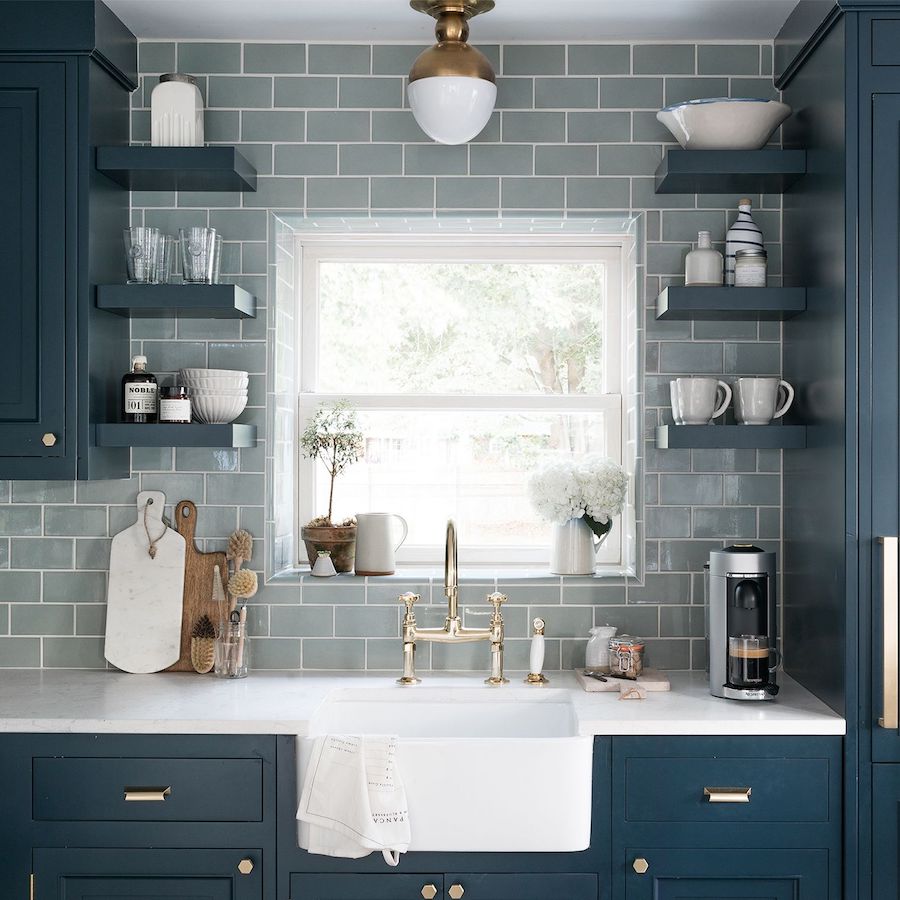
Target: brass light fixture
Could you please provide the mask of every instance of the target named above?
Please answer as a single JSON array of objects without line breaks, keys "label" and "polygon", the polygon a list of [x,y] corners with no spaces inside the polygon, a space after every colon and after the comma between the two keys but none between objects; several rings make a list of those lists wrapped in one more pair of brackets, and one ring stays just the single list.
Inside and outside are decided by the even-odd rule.
[{"label": "brass light fixture", "polygon": [[467,43],[469,31],[468,19],[494,9],[494,0],[411,0],[410,7],[436,19],[435,34],[438,42],[422,53],[415,61],[410,72],[407,92],[413,114],[420,127],[435,141],[446,144],[460,144],[470,141],[484,128],[493,111],[497,93],[494,73],[488,59],[479,51]]}]

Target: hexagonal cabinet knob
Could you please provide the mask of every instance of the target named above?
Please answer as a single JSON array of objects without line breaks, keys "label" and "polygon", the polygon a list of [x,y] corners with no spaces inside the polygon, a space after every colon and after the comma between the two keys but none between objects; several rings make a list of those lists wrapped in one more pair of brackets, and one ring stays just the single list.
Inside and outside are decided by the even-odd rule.
[{"label": "hexagonal cabinet knob", "polygon": [[647,860],[643,858],[636,858],[633,862],[632,867],[636,874],[643,875],[649,870],[649,864]]},{"label": "hexagonal cabinet knob", "polygon": [[461,884],[452,884],[448,890],[448,897],[452,900],[460,900],[463,898],[465,891]]},{"label": "hexagonal cabinet knob", "polygon": [[57,436],[55,434],[48,432],[43,435],[41,439],[44,446],[48,447],[52,447],[56,444],[57,440]]},{"label": "hexagonal cabinet knob", "polygon": [[433,884],[425,884],[421,890],[421,896],[426,900],[434,900],[438,893],[437,887]]},{"label": "hexagonal cabinet knob", "polygon": [[254,870],[254,864],[251,858],[244,858],[239,863],[237,867],[241,875],[248,875]]}]

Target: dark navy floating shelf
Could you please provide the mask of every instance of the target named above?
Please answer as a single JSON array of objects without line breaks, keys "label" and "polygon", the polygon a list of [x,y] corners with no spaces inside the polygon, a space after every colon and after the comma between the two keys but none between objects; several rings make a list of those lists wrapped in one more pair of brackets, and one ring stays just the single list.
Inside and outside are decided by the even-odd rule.
[{"label": "dark navy floating shelf", "polygon": [[256,298],[241,287],[229,284],[168,284],[164,285],[142,284],[119,284],[115,285],[99,285],[96,289],[96,307],[122,316],[138,318],[178,317],[185,318],[253,318],[256,314]]},{"label": "dark navy floating shelf", "polygon": [[806,447],[806,426],[786,425],[752,426],[746,425],[673,425],[656,427],[656,444],[658,449],[801,449]]},{"label": "dark navy floating shelf", "polygon": [[655,172],[655,192],[664,194],[679,193],[782,193],[806,173],[806,152],[802,150],[784,150],[775,148],[752,151],[689,150],[670,148]]},{"label": "dark navy floating shelf", "polygon": [[656,318],[663,320],[785,320],[804,312],[806,308],[806,289],[773,287],[755,288],[685,286],[669,286],[658,295]]},{"label": "dark navy floating shelf", "polygon": [[247,424],[208,425],[198,424],[139,424],[112,423],[96,425],[96,445],[103,447],[185,447],[240,448],[254,447],[256,443],[257,426]]},{"label": "dark navy floating shelf", "polygon": [[101,146],[96,149],[96,168],[114,181],[131,190],[171,191],[176,190],[224,192],[257,191],[257,172],[249,161],[234,147],[160,147],[124,146]]}]

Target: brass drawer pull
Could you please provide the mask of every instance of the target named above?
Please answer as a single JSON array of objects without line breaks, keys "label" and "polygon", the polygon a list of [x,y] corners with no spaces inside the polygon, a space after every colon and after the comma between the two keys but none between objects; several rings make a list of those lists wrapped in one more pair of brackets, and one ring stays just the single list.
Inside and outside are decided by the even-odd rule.
[{"label": "brass drawer pull", "polygon": [[240,874],[245,875],[251,874],[254,868],[253,860],[249,858],[243,858],[238,864],[237,868]]},{"label": "brass drawer pull", "polygon": [[438,891],[435,885],[430,883],[423,886],[421,890],[421,896],[426,900],[433,900],[437,897]]},{"label": "brass drawer pull", "polygon": [[164,802],[172,792],[171,786],[166,787],[126,787],[124,790],[124,800],[127,802]]},{"label": "brass drawer pull", "polygon": [[748,787],[705,787],[703,792],[709,803],[749,803],[751,798],[752,788]]},{"label": "brass drawer pull", "polygon": [[631,865],[636,874],[643,875],[649,870],[649,864],[647,860],[643,858],[636,858]]},{"label": "brass drawer pull", "polygon": [[448,890],[448,897],[452,900],[460,900],[463,898],[465,891],[462,885],[457,883],[450,886]]}]

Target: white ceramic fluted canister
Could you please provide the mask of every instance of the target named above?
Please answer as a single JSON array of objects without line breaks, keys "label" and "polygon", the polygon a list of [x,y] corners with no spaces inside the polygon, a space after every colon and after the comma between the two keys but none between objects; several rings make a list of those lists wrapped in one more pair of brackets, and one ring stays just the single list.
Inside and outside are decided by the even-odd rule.
[{"label": "white ceramic fluted canister", "polygon": [[591,575],[594,571],[596,552],[602,542],[597,540],[593,532],[583,518],[574,518],[562,525],[554,525],[551,545],[550,570],[552,574],[565,575]]},{"label": "white ceramic fluted canister", "polygon": [[604,625],[594,627],[589,630],[590,638],[586,646],[585,663],[587,668],[609,671],[610,666],[609,647],[609,639],[617,634],[617,626]]},{"label": "white ceramic fluted canister", "polygon": [[735,282],[734,277],[737,250],[750,249],[765,250],[763,233],[754,222],[751,213],[752,207],[750,199],[744,198],[739,201],[738,216],[726,236],[725,273],[725,284],[732,287]]},{"label": "white ceramic fluted canister", "polygon": [[[366,576],[389,575],[395,572],[395,553],[406,539],[408,532],[407,521],[400,515],[388,513],[362,513],[356,515],[357,523],[355,566],[355,574]],[[398,541],[395,524],[399,524],[402,534]]]},{"label": "white ceramic fluted canister", "polygon": [[160,80],[151,93],[151,145],[159,147],[204,147],[204,111],[202,97],[196,80],[192,76],[178,73],[168,73],[160,76]]}]

